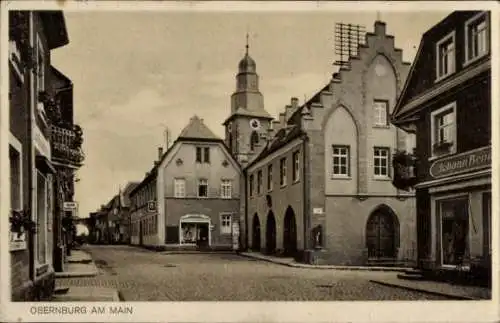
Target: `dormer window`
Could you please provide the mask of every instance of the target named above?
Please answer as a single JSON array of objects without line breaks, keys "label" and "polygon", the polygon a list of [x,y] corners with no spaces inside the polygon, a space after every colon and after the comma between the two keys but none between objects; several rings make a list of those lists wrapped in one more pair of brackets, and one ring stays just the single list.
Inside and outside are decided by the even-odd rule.
[{"label": "dormer window", "polygon": [[481,12],[470,19],[466,22],[465,29],[465,41],[466,45],[465,52],[465,65],[472,62],[487,54],[489,50],[489,42],[488,29],[487,12]]},{"label": "dormer window", "polygon": [[436,56],[437,60],[436,73],[436,81],[439,81],[455,72],[455,32],[453,31],[446,36],[437,43],[436,48]]}]

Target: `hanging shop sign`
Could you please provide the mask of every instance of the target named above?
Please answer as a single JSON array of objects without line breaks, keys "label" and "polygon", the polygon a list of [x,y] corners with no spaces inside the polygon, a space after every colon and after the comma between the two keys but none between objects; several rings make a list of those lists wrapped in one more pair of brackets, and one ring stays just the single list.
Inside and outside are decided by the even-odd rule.
[{"label": "hanging shop sign", "polygon": [[71,211],[77,209],[78,204],[77,203],[77,202],[72,201],[68,201],[63,203],[63,207],[64,211]]},{"label": "hanging shop sign", "polygon": [[459,174],[478,170],[491,167],[491,146],[488,146],[470,151],[468,152],[448,157],[435,161],[431,166],[429,172],[432,177],[437,178],[445,177]]}]

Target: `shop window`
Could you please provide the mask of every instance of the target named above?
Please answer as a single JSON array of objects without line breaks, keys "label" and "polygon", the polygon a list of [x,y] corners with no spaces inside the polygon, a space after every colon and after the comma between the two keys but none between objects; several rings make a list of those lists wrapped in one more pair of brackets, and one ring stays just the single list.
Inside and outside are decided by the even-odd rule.
[{"label": "shop window", "polygon": [[454,153],[456,152],[456,103],[451,103],[435,111],[431,115],[431,126],[432,156],[441,156]]},{"label": "shop window", "polygon": [[436,82],[454,73],[455,71],[455,32],[453,31],[437,43],[436,48],[437,67],[436,72]]},{"label": "shop window", "polygon": [[230,214],[222,214],[221,217],[221,225],[220,230],[221,234],[231,234],[232,228],[232,215]]},{"label": "shop window", "polygon": [[481,12],[466,22],[465,30],[466,44],[465,53],[466,51],[466,64],[476,60],[481,57],[487,54],[489,50],[489,38],[488,27],[487,12]]},{"label": "shop window", "polygon": [[485,250],[490,256],[492,251],[491,248],[492,244],[491,227],[492,207],[491,192],[486,192],[482,194],[483,221],[484,241]]},{"label": "shop window", "polygon": [[440,216],[441,226],[441,246],[442,264],[445,266],[458,266],[463,264],[467,257],[468,253],[469,225],[468,203],[468,198],[460,198],[451,200],[439,201],[438,208]]}]

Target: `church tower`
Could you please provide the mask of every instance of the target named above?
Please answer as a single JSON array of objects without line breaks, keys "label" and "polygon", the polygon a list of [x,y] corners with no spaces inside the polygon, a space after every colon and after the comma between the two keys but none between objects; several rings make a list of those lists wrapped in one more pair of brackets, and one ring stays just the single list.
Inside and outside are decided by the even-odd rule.
[{"label": "church tower", "polygon": [[247,33],[246,51],[244,57],[240,60],[236,77],[236,90],[231,96],[231,108],[230,115],[223,124],[225,127],[225,142],[235,159],[243,166],[259,153],[265,146],[272,119],[273,119],[264,108],[263,94],[259,90],[259,77],[256,71],[256,64],[249,54],[248,34]]}]

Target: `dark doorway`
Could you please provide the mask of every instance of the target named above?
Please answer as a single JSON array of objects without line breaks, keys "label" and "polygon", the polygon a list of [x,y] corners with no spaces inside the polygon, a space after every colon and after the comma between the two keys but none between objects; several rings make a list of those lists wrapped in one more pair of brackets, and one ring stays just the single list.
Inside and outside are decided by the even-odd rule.
[{"label": "dark doorway", "polygon": [[270,254],[275,252],[276,250],[276,222],[275,217],[272,211],[271,210],[268,214],[267,218],[266,229],[266,252]]},{"label": "dark doorway", "polygon": [[252,233],[253,234],[252,239],[252,250],[255,251],[260,251],[261,249],[261,235],[260,222],[259,218],[257,214],[255,214],[253,218]]},{"label": "dark doorway", "polygon": [[197,224],[199,232],[199,235],[197,243],[200,249],[201,248],[208,248],[209,244],[209,229],[208,224],[204,223],[199,223],[201,224]]},{"label": "dark doorway", "polygon": [[297,249],[297,236],[296,221],[294,212],[292,208],[288,207],[285,215],[284,222],[283,240],[284,254],[286,256],[295,256]]},{"label": "dark doorway", "polygon": [[397,242],[398,237],[397,234],[399,226],[396,216],[389,207],[383,206],[376,209],[370,216],[367,223],[366,234],[366,243],[368,251],[368,259],[392,259],[396,258]]}]

